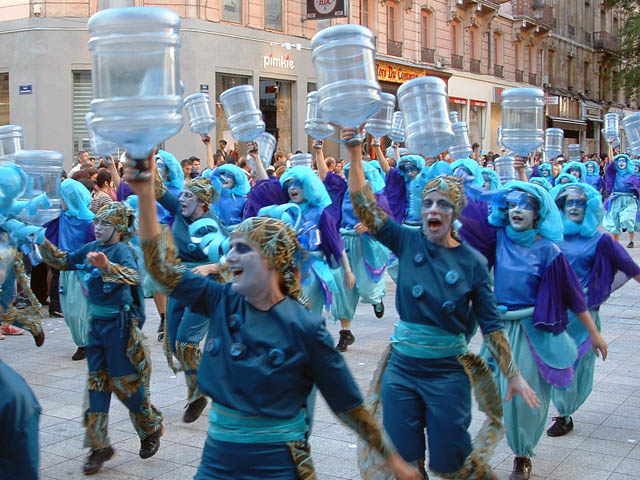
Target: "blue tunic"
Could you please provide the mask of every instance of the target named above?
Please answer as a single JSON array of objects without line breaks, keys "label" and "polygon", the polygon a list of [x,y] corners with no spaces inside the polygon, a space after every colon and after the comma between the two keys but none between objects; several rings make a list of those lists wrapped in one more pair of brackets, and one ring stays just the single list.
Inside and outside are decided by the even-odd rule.
[{"label": "blue tunic", "polygon": [[583,290],[588,288],[591,274],[595,261],[595,255],[596,249],[603,235],[602,232],[598,232],[591,237],[583,237],[579,235],[565,235],[563,241],[558,244],[580,281]]},{"label": "blue tunic", "polygon": [[215,212],[220,219],[227,227],[238,224],[243,220],[243,210],[248,197],[244,196],[240,196],[229,194],[227,189],[223,187],[221,195],[217,202],[214,205]]}]

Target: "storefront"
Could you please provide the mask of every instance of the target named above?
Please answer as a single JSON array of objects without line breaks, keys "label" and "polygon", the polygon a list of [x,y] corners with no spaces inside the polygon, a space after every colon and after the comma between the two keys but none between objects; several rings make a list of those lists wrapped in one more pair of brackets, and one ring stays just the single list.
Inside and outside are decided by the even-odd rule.
[{"label": "storefront", "polygon": [[581,101],[567,96],[557,96],[552,103],[547,103],[546,108],[547,123],[546,128],[561,128],[564,132],[564,151],[566,155],[568,145],[578,143],[581,145],[581,150],[585,150],[587,127],[587,123],[582,117],[582,108]]},{"label": "storefront", "polygon": [[584,150],[587,154],[600,153],[601,149],[601,130],[603,126],[602,113],[602,106],[595,102],[586,100],[582,102],[582,107],[583,119],[586,121],[587,127],[585,138]]}]

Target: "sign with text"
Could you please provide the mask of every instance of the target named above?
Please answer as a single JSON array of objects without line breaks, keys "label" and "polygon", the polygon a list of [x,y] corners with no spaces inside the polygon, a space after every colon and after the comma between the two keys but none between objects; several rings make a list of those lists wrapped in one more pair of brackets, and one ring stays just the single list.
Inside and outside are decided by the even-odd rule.
[{"label": "sign with text", "polygon": [[322,19],[342,17],[347,17],[347,0],[307,0],[307,10],[306,19]]},{"label": "sign with text", "polygon": [[20,85],[19,86],[19,95],[32,94],[32,84],[22,84]]},{"label": "sign with text", "polygon": [[388,62],[378,61],[377,64],[377,76],[379,81],[383,81],[397,83],[404,83],[414,78],[426,75],[426,70],[422,69]]},{"label": "sign with text", "polygon": [[544,97],[544,104],[547,105],[558,105],[559,103],[559,97],[557,96],[547,96],[549,97]]}]

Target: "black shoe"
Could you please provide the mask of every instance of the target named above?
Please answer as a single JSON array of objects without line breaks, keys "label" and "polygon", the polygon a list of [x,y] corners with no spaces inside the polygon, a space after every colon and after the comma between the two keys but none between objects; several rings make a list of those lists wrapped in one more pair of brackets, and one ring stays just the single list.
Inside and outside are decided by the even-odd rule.
[{"label": "black shoe", "polygon": [[185,411],[183,415],[183,422],[188,423],[192,423],[196,421],[201,415],[203,411],[207,405],[207,399],[203,396],[188,404]]},{"label": "black shoe", "polygon": [[85,475],[89,475],[97,473],[102,467],[104,463],[112,458],[115,454],[114,449],[110,446],[105,448],[94,450],[92,450],[90,454],[86,459],[84,464],[83,469]]},{"label": "black shoe", "polygon": [[514,462],[513,470],[509,478],[511,480],[528,480],[531,475],[532,465],[530,457],[515,457]]},{"label": "black shoe", "polygon": [[634,243],[635,242],[631,241],[627,244],[627,248],[632,249],[630,248],[634,248]]},{"label": "black shoe", "polygon": [[375,305],[373,305],[375,316],[378,318],[382,318],[384,314],[385,310],[385,307],[383,302],[381,300],[381,302]]},{"label": "black shoe", "polygon": [[164,332],[165,316],[164,314],[160,314],[160,322],[157,331],[158,334],[157,339],[160,343],[164,338]]},{"label": "black shoe", "polygon": [[140,458],[145,459],[149,458],[154,455],[158,451],[160,444],[160,438],[163,433],[163,427],[161,426],[160,428],[142,440],[141,441],[141,447],[139,453]]},{"label": "black shoe", "polygon": [[355,338],[353,334],[352,334],[350,330],[342,329],[344,330],[340,330],[340,338],[336,348],[340,352],[346,352],[349,345],[351,345],[355,342]]},{"label": "black shoe", "polygon": [[53,318],[64,318],[64,316],[62,312],[57,310],[50,310],[49,312],[49,316]]},{"label": "black shoe", "polygon": [[42,346],[45,340],[45,335],[44,330],[40,330],[42,331],[36,335],[34,335],[34,340],[37,347],[38,347]]},{"label": "black shoe", "polygon": [[546,432],[548,436],[552,437],[556,437],[563,436],[567,434],[573,430],[574,425],[571,417],[569,417],[569,421],[567,422],[565,417],[553,417],[554,423]]},{"label": "black shoe", "polygon": [[73,361],[77,361],[82,360],[86,358],[86,347],[78,347],[75,353],[73,354],[72,359]]}]

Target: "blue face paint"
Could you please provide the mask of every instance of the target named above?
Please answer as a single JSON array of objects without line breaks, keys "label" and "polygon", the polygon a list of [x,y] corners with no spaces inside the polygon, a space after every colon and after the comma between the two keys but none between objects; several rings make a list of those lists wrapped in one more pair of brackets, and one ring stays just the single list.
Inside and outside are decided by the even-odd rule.
[{"label": "blue face paint", "polygon": [[524,210],[537,210],[538,206],[538,203],[535,198],[531,196],[524,192],[517,191],[513,191],[508,193],[505,199],[507,207],[509,210],[518,208]]},{"label": "blue face paint", "polygon": [[567,199],[564,205],[568,208],[586,208],[587,203],[585,199]]},{"label": "blue face paint", "polygon": [[284,182],[283,186],[285,190],[287,190],[292,187],[300,189],[304,188],[303,187],[303,183],[296,178],[291,178]]},{"label": "blue face paint", "polygon": [[[453,205],[445,200],[439,198],[435,204],[440,211],[445,212],[451,212],[453,209]],[[423,202],[423,207],[426,209],[431,209],[435,203],[432,199],[426,198]]]}]

